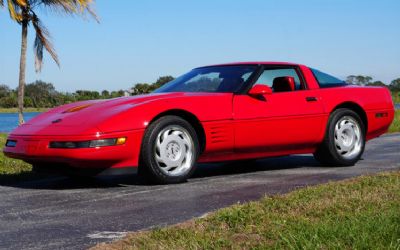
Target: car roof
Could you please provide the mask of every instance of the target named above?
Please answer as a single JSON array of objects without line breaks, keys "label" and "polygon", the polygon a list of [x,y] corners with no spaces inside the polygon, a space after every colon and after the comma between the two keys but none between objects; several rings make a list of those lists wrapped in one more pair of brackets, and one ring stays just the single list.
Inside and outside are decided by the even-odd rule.
[{"label": "car roof", "polygon": [[288,62],[267,61],[252,61],[250,62],[237,62],[229,63],[217,64],[204,66],[202,67],[220,66],[227,66],[244,65],[281,65],[294,66],[298,66],[299,64]]}]

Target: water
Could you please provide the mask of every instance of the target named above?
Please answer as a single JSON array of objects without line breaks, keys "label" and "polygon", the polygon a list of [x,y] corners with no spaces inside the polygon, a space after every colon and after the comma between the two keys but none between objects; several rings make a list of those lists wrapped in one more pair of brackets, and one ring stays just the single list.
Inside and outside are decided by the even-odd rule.
[{"label": "water", "polygon": [[[0,132],[10,132],[16,128],[18,124],[18,113],[0,113]],[[25,113],[24,116],[25,121],[27,121],[41,113],[39,112],[31,112],[29,113]]]},{"label": "water", "polygon": [[399,110],[400,108],[400,103],[396,104],[395,105],[395,109]]}]

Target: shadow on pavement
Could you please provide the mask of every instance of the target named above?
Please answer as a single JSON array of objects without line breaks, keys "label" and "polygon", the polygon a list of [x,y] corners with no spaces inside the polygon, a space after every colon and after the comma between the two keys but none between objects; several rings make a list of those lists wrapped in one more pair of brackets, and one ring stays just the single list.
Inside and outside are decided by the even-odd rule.
[{"label": "shadow on pavement", "polygon": [[26,171],[28,172],[24,172],[16,174],[0,174],[0,185],[5,185],[14,183],[19,182],[29,181],[42,179],[48,177],[47,175],[39,174],[35,173],[31,171]]},{"label": "shadow on pavement", "polygon": [[[157,186],[148,183],[145,179],[137,175],[110,176],[94,177],[68,177],[57,175],[51,175],[37,174],[33,172],[28,172],[17,175],[0,175],[0,185],[5,186],[28,189],[70,190],[75,189],[86,189],[119,188],[127,186]],[[319,163],[310,155],[297,155],[295,156],[281,157],[258,160],[239,161],[222,163],[199,164],[194,174],[191,179],[195,180],[198,179],[219,176],[223,176],[238,175],[248,173],[254,173],[262,171],[267,171],[298,168],[305,167],[321,167]]]},{"label": "shadow on pavement", "polygon": [[280,170],[285,169],[290,169],[304,167],[321,167],[321,165],[316,161],[312,155],[296,155],[292,156],[268,158],[257,160],[244,160],[224,163],[206,164],[200,164],[197,169],[192,178],[203,178],[222,175],[231,175],[248,173],[262,171]]}]

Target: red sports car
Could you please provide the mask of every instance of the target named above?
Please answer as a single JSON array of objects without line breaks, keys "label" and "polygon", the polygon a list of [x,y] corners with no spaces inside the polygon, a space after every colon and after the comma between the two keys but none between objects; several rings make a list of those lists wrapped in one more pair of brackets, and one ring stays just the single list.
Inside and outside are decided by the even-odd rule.
[{"label": "red sports car", "polygon": [[60,106],[38,116],[14,130],[8,137],[4,151],[7,156],[20,159],[32,164],[35,170],[49,169],[60,170],[65,168],[82,172],[99,173],[105,171],[126,169],[145,173],[158,183],[177,183],[186,180],[195,170],[196,162],[214,162],[308,153],[313,153],[316,159],[323,164],[338,166],[353,166],[361,157],[366,141],[386,132],[394,117],[394,106],[389,91],[382,87],[363,87],[351,85],[320,71],[299,64],[270,62],[251,62],[216,65],[197,68],[170,82],[150,94],[106,100],[86,101]]}]

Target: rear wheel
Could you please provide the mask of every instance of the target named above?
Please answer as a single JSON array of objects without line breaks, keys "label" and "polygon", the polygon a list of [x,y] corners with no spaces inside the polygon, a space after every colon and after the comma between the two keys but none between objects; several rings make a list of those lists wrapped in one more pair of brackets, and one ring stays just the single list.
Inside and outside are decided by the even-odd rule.
[{"label": "rear wheel", "polygon": [[141,154],[141,161],[140,172],[143,173],[154,182],[161,184],[179,183],[184,181],[192,175],[195,169],[195,164],[199,154],[199,144],[196,133],[192,126],[185,120],[177,116],[164,116],[153,122],[147,129],[142,143]]},{"label": "rear wheel", "polygon": [[360,159],[365,147],[365,127],[358,114],[351,110],[347,109],[337,109],[330,116],[324,140],[314,154],[314,157],[323,164],[333,166],[352,166]]}]

